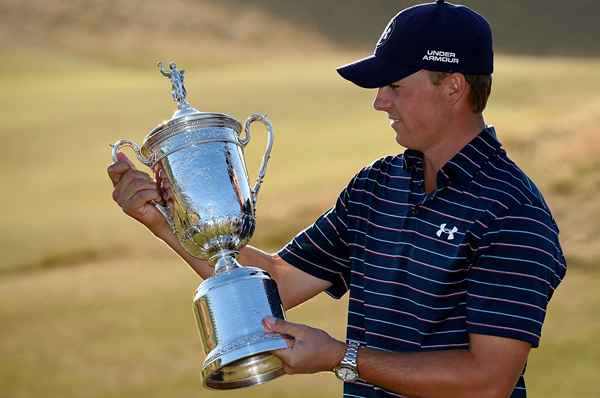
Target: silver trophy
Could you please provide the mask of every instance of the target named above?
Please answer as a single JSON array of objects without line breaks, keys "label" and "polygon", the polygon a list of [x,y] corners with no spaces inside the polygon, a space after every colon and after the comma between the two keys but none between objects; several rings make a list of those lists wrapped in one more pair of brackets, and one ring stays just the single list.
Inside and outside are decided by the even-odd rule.
[{"label": "silver trophy", "polygon": [[[173,98],[179,107],[171,119],[160,124],[146,136],[141,147],[127,139],[118,140],[112,147],[113,160],[117,161],[117,154],[122,147],[132,147],[138,160],[153,170],[164,202],[154,204],[165,218],[181,244],[191,255],[208,261],[214,268],[214,276],[203,281],[196,290],[193,306],[202,343],[206,356],[202,364],[203,386],[216,389],[230,389],[248,386],[265,382],[283,374],[281,361],[269,351],[288,347],[285,339],[278,334],[264,332],[261,321],[266,315],[284,319],[284,312],[276,284],[263,269],[242,266],[235,260],[239,250],[250,240],[255,228],[255,208],[257,196],[265,173],[273,141],[273,127],[265,115],[253,114],[245,121],[243,133],[241,123],[226,114],[199,112],[187,103],[183,72],[172,62],[167,70],[159,63],[160,72],[171,81]],[[264,123],[268,133],[268,140],[256,183],[250,188],[243,152],[251,137],[250,125],[257,121]]]}]

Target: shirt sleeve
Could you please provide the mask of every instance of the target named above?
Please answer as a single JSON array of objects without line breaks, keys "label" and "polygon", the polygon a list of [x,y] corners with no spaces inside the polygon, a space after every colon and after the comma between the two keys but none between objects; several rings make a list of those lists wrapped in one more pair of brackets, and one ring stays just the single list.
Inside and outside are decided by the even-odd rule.
[{"label": "shirt sleeve", "polygon": [[505,215],[494,220],[482,237],[481,242],[467,278],[467,332],[512,338],[528,342],[534,347],[538,346],[547,306],[550,299],[566,273],[566,264],[558,239],[558,228],[547,209],[526,204],[512,210]]},{"label": "shirt sleeve", "polygon": [[352,185],[355,178],[350,183],[340,194],[335,205],[323,214],[310,226],[295,237],[278,252],[279,256],[290,264],[315,277],[331,282],[333,284],[326,291],[331,297],[338,298],[343,296],[348,289],[350,277],[350,265],[347,234],[348,221],[347,216],[348,202]]}]

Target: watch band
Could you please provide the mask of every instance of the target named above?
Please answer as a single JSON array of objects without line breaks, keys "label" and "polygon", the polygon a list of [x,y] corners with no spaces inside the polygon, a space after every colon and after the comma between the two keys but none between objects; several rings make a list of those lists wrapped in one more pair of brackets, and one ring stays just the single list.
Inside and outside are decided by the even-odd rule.
[{"label": "watch band", "polygon": [[357,369],[357,365],[358,351],[360,347],[360,343],[353,341],[348,341],[345,354],[343,358],[340,362],[340,364],[345,366],[350,367],[358,373]]},{"label": "watch band", "polygon": [[359,347],[360,349],[360,343],[353,341],[348,341],[345,352],[344,356],[338,365],[333,369],[336,376],[341,380],[345,382],[354,382],[359,378],[357,362]]}]

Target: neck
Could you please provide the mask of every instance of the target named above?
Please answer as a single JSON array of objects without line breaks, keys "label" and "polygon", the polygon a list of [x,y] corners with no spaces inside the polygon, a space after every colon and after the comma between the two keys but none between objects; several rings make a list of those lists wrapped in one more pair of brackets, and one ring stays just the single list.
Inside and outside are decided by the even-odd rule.
[{"label": "neck", "polygon": [[441,168],[463,148],[477,136],[485,127],[485,123],[481,114],[477,116],[463,121],[458,120],[444,127],[443,139],[442,139],[423,152],[424,158],[425,191],[429,193],[437,189],[437,174]]}]

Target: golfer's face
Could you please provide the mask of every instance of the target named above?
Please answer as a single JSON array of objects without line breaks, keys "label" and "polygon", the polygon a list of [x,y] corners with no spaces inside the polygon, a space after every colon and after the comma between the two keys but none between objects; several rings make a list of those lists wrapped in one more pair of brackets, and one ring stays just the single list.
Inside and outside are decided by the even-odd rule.
[{"label": "golfer's face", "polygon": [[383,111],[388,114],[390,125],[396,133],[396,141],[404,147],[423,151],[435,144],[442,120],[441,119],[443,103],[439,86],[433,85],[427,71],[422,70],[403,79],[384,87],[379,88],[373,105],[376,110]]}]

